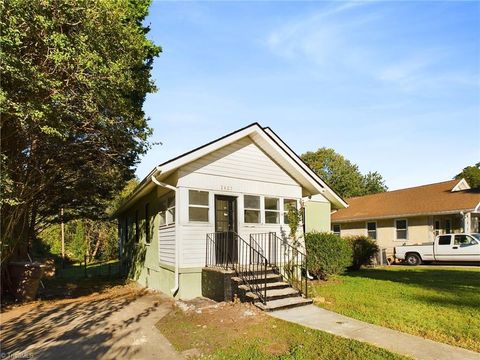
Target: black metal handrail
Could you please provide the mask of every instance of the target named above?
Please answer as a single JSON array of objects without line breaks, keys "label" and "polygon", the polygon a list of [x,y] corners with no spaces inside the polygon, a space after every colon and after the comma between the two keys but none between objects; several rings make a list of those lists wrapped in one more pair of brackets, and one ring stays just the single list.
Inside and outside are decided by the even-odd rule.
[{"label": "black metal handrail", "polygon": [[263,233],[250,234],[250,242],[259,248],[263,249],[263,253],[271,267],[282,276],[284,280],[303,295],[308,298],[307,257],[306,253],[289,243],[287,239],[283,239],[277,236],[275,232]]},{"label": "black metal handrail", "polygon": [[268,270],[268,261],[258,248],[253,247],[236,233],[232,231],[227,232],[218,232],[207,234],[206,239],[206,267],[220,267],[226,269],[233,269],[236,273],[250,288],[253,293],[258,296],[259,300],[266,305],[267,276]]}]

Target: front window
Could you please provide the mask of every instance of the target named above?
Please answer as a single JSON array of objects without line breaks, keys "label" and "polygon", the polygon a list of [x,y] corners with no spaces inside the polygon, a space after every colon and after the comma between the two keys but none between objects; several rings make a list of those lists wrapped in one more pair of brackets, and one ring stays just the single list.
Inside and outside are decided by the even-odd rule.
[{"label": "front window", "polygon": [[341,230],[341,226],[339,224],[335,224],[332,226],[332,230],[334,234],[340,236]]},{"label": "front window", "polygon": [[396,239],[399,240],[407,240],[407,220],[397,220],[395,221],[396,229]]},{"label": "front window", "polygon": [[376,222],[368,222],[367,225],[367,233],[369,238],[376,240],[377,238],[377,229]]},{"label": "front window", "polygon": [[194,222],[209,222],[209,193],[206,191],[189,190],[189,221]]},{"label": "front window", "polygon": [[171,225],[175,223],[175,194],[172,192],[162,197],[159,202],[159,223],[160,227],[165,226]]},{"label": "front window", "polygon": [[284,204],[284,224],[289,224],[288,217],[288,213],[290,209],[296,209],[297,207],[297,201],[294,199],[285,199],[283,200]]},{"label": "front window", "polygon": [[279,200],[280,199],[276,198],[265,197],[265,223],[274,224],[279,224],[280,217]]},{"label": "front window", "polygon": [[260,223],[261,219],[260,218],[260,197],[258,196],[248,195],[244,195],[244,222],[247,223]]}]

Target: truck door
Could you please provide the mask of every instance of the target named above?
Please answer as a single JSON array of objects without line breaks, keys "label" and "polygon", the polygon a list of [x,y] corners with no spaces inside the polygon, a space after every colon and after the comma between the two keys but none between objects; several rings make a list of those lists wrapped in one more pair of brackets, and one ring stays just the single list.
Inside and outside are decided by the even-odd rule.
[{"label": "truck door", "polygon": [[453,246],[452,241],[452,235],[439,235],[435,241],[434,248],[435,260],[440,261],[456,261],[451,258],[454,258],[453,254],[454,254]]},{"label": "truck door", "polygon": [[454,236],[452,250],[455,252],[452,254],[456,261],[476,261],[480,262],[480,243],[471,236],[464,234],[458,234]]}]

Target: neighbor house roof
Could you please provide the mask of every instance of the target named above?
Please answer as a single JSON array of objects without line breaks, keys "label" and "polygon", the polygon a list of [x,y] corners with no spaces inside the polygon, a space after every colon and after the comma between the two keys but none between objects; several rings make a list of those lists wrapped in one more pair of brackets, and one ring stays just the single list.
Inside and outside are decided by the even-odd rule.
[{"label": "neighbor house roof", "polygon": [[420,215],[447,214],[458,213],[462,211],[471,211],[480,207],[480,190],[470,189],[465,180],[454,180],[398,190],[347,199],[346,199],[350,207],[339,210],[332,215],[331,221],[336,223],[399,217],[403,217]]},{"label": "neighbor house roof", "polygon": [[130,207],[137,199],[150,191],[155,186],[152,180],[152,176],[159,181],[165,179],[181,167],[206,155],[223,147],[233,143],[245,137],[248,137],[293,178],[307,190],[312,195],[321,194],[331,202],[335,208],[343,208],[348,206],[346,202],[336,193],[315,173],[269,128],[264,128],[257,123],[253,123],[183,154],[165,162],[154,168],[121,205],[114,215],[118,214]]}]

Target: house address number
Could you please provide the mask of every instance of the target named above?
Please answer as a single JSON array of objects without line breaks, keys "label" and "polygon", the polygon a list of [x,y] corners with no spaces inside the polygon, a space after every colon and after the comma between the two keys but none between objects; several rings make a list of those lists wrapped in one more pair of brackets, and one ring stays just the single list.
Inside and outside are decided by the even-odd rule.
[{"label": "house address number", "polygon": [[230,191],[232,190],[232,186],[224,185],[220,185],[220,189],[223,191]]}]

